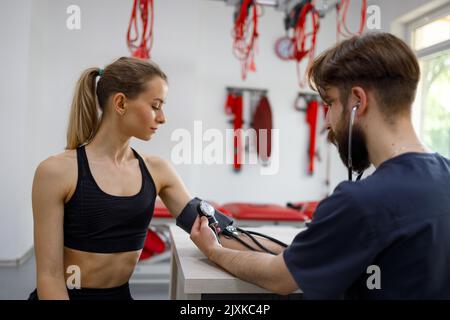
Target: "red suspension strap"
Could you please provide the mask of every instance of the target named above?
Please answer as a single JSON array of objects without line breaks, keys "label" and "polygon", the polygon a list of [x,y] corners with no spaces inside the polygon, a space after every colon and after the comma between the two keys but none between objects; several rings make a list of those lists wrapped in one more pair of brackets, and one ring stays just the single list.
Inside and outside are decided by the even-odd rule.
[{"label": "red suspension strap", "polygon": [[[302,78],[300,70],[300,63],[305,57],[309,57],[308,67],[312,64],[314,57],[318,32],[320,27],[319,16],[314,6],[311,2],[306,2],[302,7],[296,23],[294,29],[294,33],[292,38],[293,46],[293,57],[296,61],[297,65],[297,73],[299,81],[299,85],[303,88],[306,82],[306,72]],[[312,31],[306,34],[306,21],[309,14],[311,18]],[[310,49],[305,49],[307,38],[310,38]]]},{"label": "red suspension strap", "polygon": [[[243,80],[245,80],[248,72],[252,72],[256,71],[254,60],[254,53],[258,36],[258,8],[255,0],[243,0],[241,3],[240,8],[235,19],[233,31],[233,37],[234,39],[233,48],[235,56],[241,61],[241,75]],[[252,27],[252,32],[249,34],[250,27]]]},{"label": "red suspension strap", "polygon": [[346,23],[348,10],[350,4],[350,0],[342,0],[336,4],[337,14],[337,38],[339,42],[339,36],[348,37],[362,34],[364,30],[366,22],[366,18],[367,0],[362,0],[361,17],[359,31],[355,32],[350,31]]},{"label": "red suspension strap", "polygon": [[225,111],[228,115],[232,115],[234,116],[232,120],[234,133],[233,136],[233,168],[235,172],[239,172],[241,170],[242,162],[242,132],[241,132],[243,125],[243,99],[242,92],[235,92],[229,91],[227,97],[225,107]]},{"label": "red suspension strap", "polygon": [[[153,0],[134,0],[134,2],[127,32],[127,45],[133,57],[144,59],[150,59],[150,54],[153,44],[154,7]],[[140,12],[141,26],[140,31],[139,29],[137,20],[138,12]],[[132,28],[134,32],[132,36]],[[139,31],[143,32],[140,35]]]}]

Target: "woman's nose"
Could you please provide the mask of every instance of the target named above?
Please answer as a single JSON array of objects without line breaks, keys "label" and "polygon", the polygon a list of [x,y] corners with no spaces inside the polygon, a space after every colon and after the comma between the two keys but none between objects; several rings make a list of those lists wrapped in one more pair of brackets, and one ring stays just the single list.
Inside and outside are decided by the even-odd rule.
[{"label": "woman's nose", "polygon": [[163,112],[161,110],[159,111],[158,112],[156,117],[156,121],[160,124],[164,124],[166,122],[166,118]]}]

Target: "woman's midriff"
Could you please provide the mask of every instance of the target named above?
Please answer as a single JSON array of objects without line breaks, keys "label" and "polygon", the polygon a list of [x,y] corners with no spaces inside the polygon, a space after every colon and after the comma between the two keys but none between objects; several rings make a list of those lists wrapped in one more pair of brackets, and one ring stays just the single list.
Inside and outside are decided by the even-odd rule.
[{"label": "woman's midriff", "polygon": [[76,284],[74,277],[79,269],[80,277],[80,288],[112,288],[122,285],[127,282],[133,273],[141,252],[141,250],[117,253],[93,253],[76,250],[64,247],[64,258],[65,274],[66,284],[68,279],[69,284]]}]

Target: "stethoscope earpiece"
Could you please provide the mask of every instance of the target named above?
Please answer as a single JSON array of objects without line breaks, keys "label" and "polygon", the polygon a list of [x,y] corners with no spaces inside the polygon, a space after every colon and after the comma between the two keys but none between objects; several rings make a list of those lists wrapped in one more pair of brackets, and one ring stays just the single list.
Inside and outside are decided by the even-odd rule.
[{"label": "stethoscope earpiece", "polygon": [[[347,163],[348,171],[348,181],[352,181],[353,168],[352,161],[352,139],[353,127],[357,109],[361,106],[359,101],[352,109],[352,111],[350,117],[349,131],[348,142],[348,165]],[[361,179],[362,173],[358,178],[357,180]]]}]

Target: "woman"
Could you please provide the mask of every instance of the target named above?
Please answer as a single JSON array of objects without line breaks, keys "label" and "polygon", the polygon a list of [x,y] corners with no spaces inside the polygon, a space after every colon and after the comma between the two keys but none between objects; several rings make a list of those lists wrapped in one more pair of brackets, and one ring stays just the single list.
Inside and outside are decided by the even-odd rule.
[{"label": "woman", "polygon": [[[50,157],[38,165],[34,178],[32,195],[35,236],[35,250],[37,265],[37,289],[30,295],[30,299],[132,299],[128,283],[140,255],[153,212],[156,195],[160,197],[175,218],[192,198],[176,173],[169,163],[157,157],[138,153],[128,145],[131,137],[148,141],[166,120],[163,109],[168,89],[166,76],[157,65],[137,59],[122,57],[102,70],[97,68],[88,68],[81,76],[77,85],[72,105],[67,135],[66,152]],[[80,288],[68,289],[66,283],[75,283],[78,270]],[[224,238],[221,245],[237,248],[244,248]]]}]

